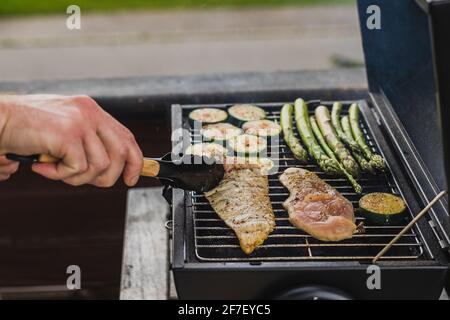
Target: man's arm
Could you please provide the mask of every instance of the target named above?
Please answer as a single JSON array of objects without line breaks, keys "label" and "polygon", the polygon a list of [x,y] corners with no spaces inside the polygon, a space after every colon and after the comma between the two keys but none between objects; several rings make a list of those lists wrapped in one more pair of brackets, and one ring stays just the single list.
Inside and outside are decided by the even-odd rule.
[{"label": "man's arm", "polygon": [[[15,153],[21,155],[48,154],[62,160],[56,164],[33,164],[32,170],[37,173],[52,180],[61,180],[72,185],[90,184],[101,187],[111,187],[122,174],[126,184],[133,187],[138,181],[142,166],[142,153],[131,132],[98,106],[94,100],[86,96],[31,95],[17,96],[0,96],[0,150],[4,153]],[[0,179],[5,179],[17,170],[17,163],[11,162],[0,155]]]}]

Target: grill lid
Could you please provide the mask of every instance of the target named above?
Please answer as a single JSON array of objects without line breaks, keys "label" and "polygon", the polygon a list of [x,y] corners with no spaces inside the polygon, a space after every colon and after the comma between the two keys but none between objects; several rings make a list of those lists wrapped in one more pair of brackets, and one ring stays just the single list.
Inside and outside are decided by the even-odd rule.
[{"label": "grill lid", "polygon": [[[431,199],[438,190],[446,189],[450,173],[449,139],[450,109],[450,51],[447,34],[450,29],[450,0],[398,0],[394,1],[372,0],[358,0],[358,7],[369,89],[372,94],[383,96],[401,121],[413,145],[412,150],[420,155],[417,163],[424,168],[422,174],[428,187],[423,196],[424,201]],[[450,237],[450,220],[448,214],[448,200],[444,200],[445,209],[442,215],[438,217],[440,231]],[[373,27],[371,17],[380,18],[379,29]],[[409,152],[403,149],[403,153]]]}]

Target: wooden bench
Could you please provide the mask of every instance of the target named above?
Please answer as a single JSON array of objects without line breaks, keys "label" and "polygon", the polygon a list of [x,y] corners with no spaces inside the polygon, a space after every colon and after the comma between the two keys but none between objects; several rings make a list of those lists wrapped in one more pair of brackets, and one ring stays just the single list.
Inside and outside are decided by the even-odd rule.
[{"label": "wooden bench", "polygon": [[176,298],[176,294],[174,289],[169,270],[168,247],[168,231],[165,226],[167,216],[169,207],[166,201],[161,194],[161,188],[143,188],[129,190],[128,199],[127,214],[125,228],[124,247],[120,299],[130,300],[141,299],[163,299]]}]

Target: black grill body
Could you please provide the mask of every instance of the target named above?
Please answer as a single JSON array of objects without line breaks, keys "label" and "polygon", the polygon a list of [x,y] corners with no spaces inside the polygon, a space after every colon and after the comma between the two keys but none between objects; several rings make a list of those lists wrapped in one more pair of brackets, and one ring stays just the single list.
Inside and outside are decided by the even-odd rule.
[{"label": "black grill body", "polygon": [[[356,236],[352,239],[336,243],[323,243],[314,239],[303,232],[291,226],[281,205],[289,193],[277,182],[278,174],[269,178],[270,194],[276,217],[276,229],[266,242],[250,256],[245,255],[241,250],[233,233],[218,217],[201,194],[172,190],[173,217],[172,250],[172,267],[179,297],[196,299],[257,298],[274,298],[293,288],[315,286],[338,289],[355,298],[438,298],[442,292],[448,261],[436,238],[435,231],[426,219],[421,221],[395,245],[380,262],[382,285],[380,290],[368,289],[366,281],[370,275],[367,270],[372,258],[407,224],[407,219],[402,225],[388,227],[376,226],[366,222],[366,234]],[[360,180],[365,192],[386,191],[401,194],[407,203],[411,217],[420,210],[422,205],[398,157],[391,146],[398,142],[390,137],[374,104],[361,100],[360,104],[363,117],[361,124],[373,149],[383,154],[389,166],[389,172],[380,176],[363,176]],[[341,192],[356,205],[359,198],[344,179],[326,177],[313,162],[303,165],[293,159],[288,149],[280,139],[280,154],[269,154],[278,164],[281,172],[288,167],[299,166],[315,172],[331,185]],[[173,105],[172,110],[172,120],[174,133],[184,129],[189,136],[187,143],[199,142],[199,133],[192,129],[186,115],[194,108],[205,107],[201,105]],[[272,120],[279,121],[279,113],[282,103],[269,104],[257,104],[265,109]],[[311,109],[319,104],[331,107],[331,102],[319,101],[310,101]],[[181,136],[174,144],[174,150],[178,149],[183,140]],[[218,108],[226,108],[231,105],[211,105]],[[351,101],[342,101],[347,108]],[[357,216],[357,221],[365,221],[362,217]]]}]

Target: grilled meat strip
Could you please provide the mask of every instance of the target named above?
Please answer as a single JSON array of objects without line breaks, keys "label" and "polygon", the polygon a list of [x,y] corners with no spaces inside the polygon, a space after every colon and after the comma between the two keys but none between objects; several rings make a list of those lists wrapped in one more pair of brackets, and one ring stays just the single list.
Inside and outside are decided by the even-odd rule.
[{"label": "grilled meat strip", "polygon": [[324,241],[339,241],[345,239],[351,238],[356,229],[354,222],[354,212],[352,204],[337,191],[322,180],[315,174],[306,170],[298,168],[288,168],[280,177],[280,182],[289,190],[290,195],[283,205],[289,214],[289,219],[292,224],[308,233],[315,238]]},{"label": "grilled meat strip", "polygon": [[275,218],[269,197],[268,176],[262,173],[260,165],[255,164],[225,164],[225,174],[224,178],[216,188],[204,194],[215,211],[236,234],[239,240],[242,250],[247,254],[252,253],[256,247],[262,244],[273,230],[275,226]]}]

